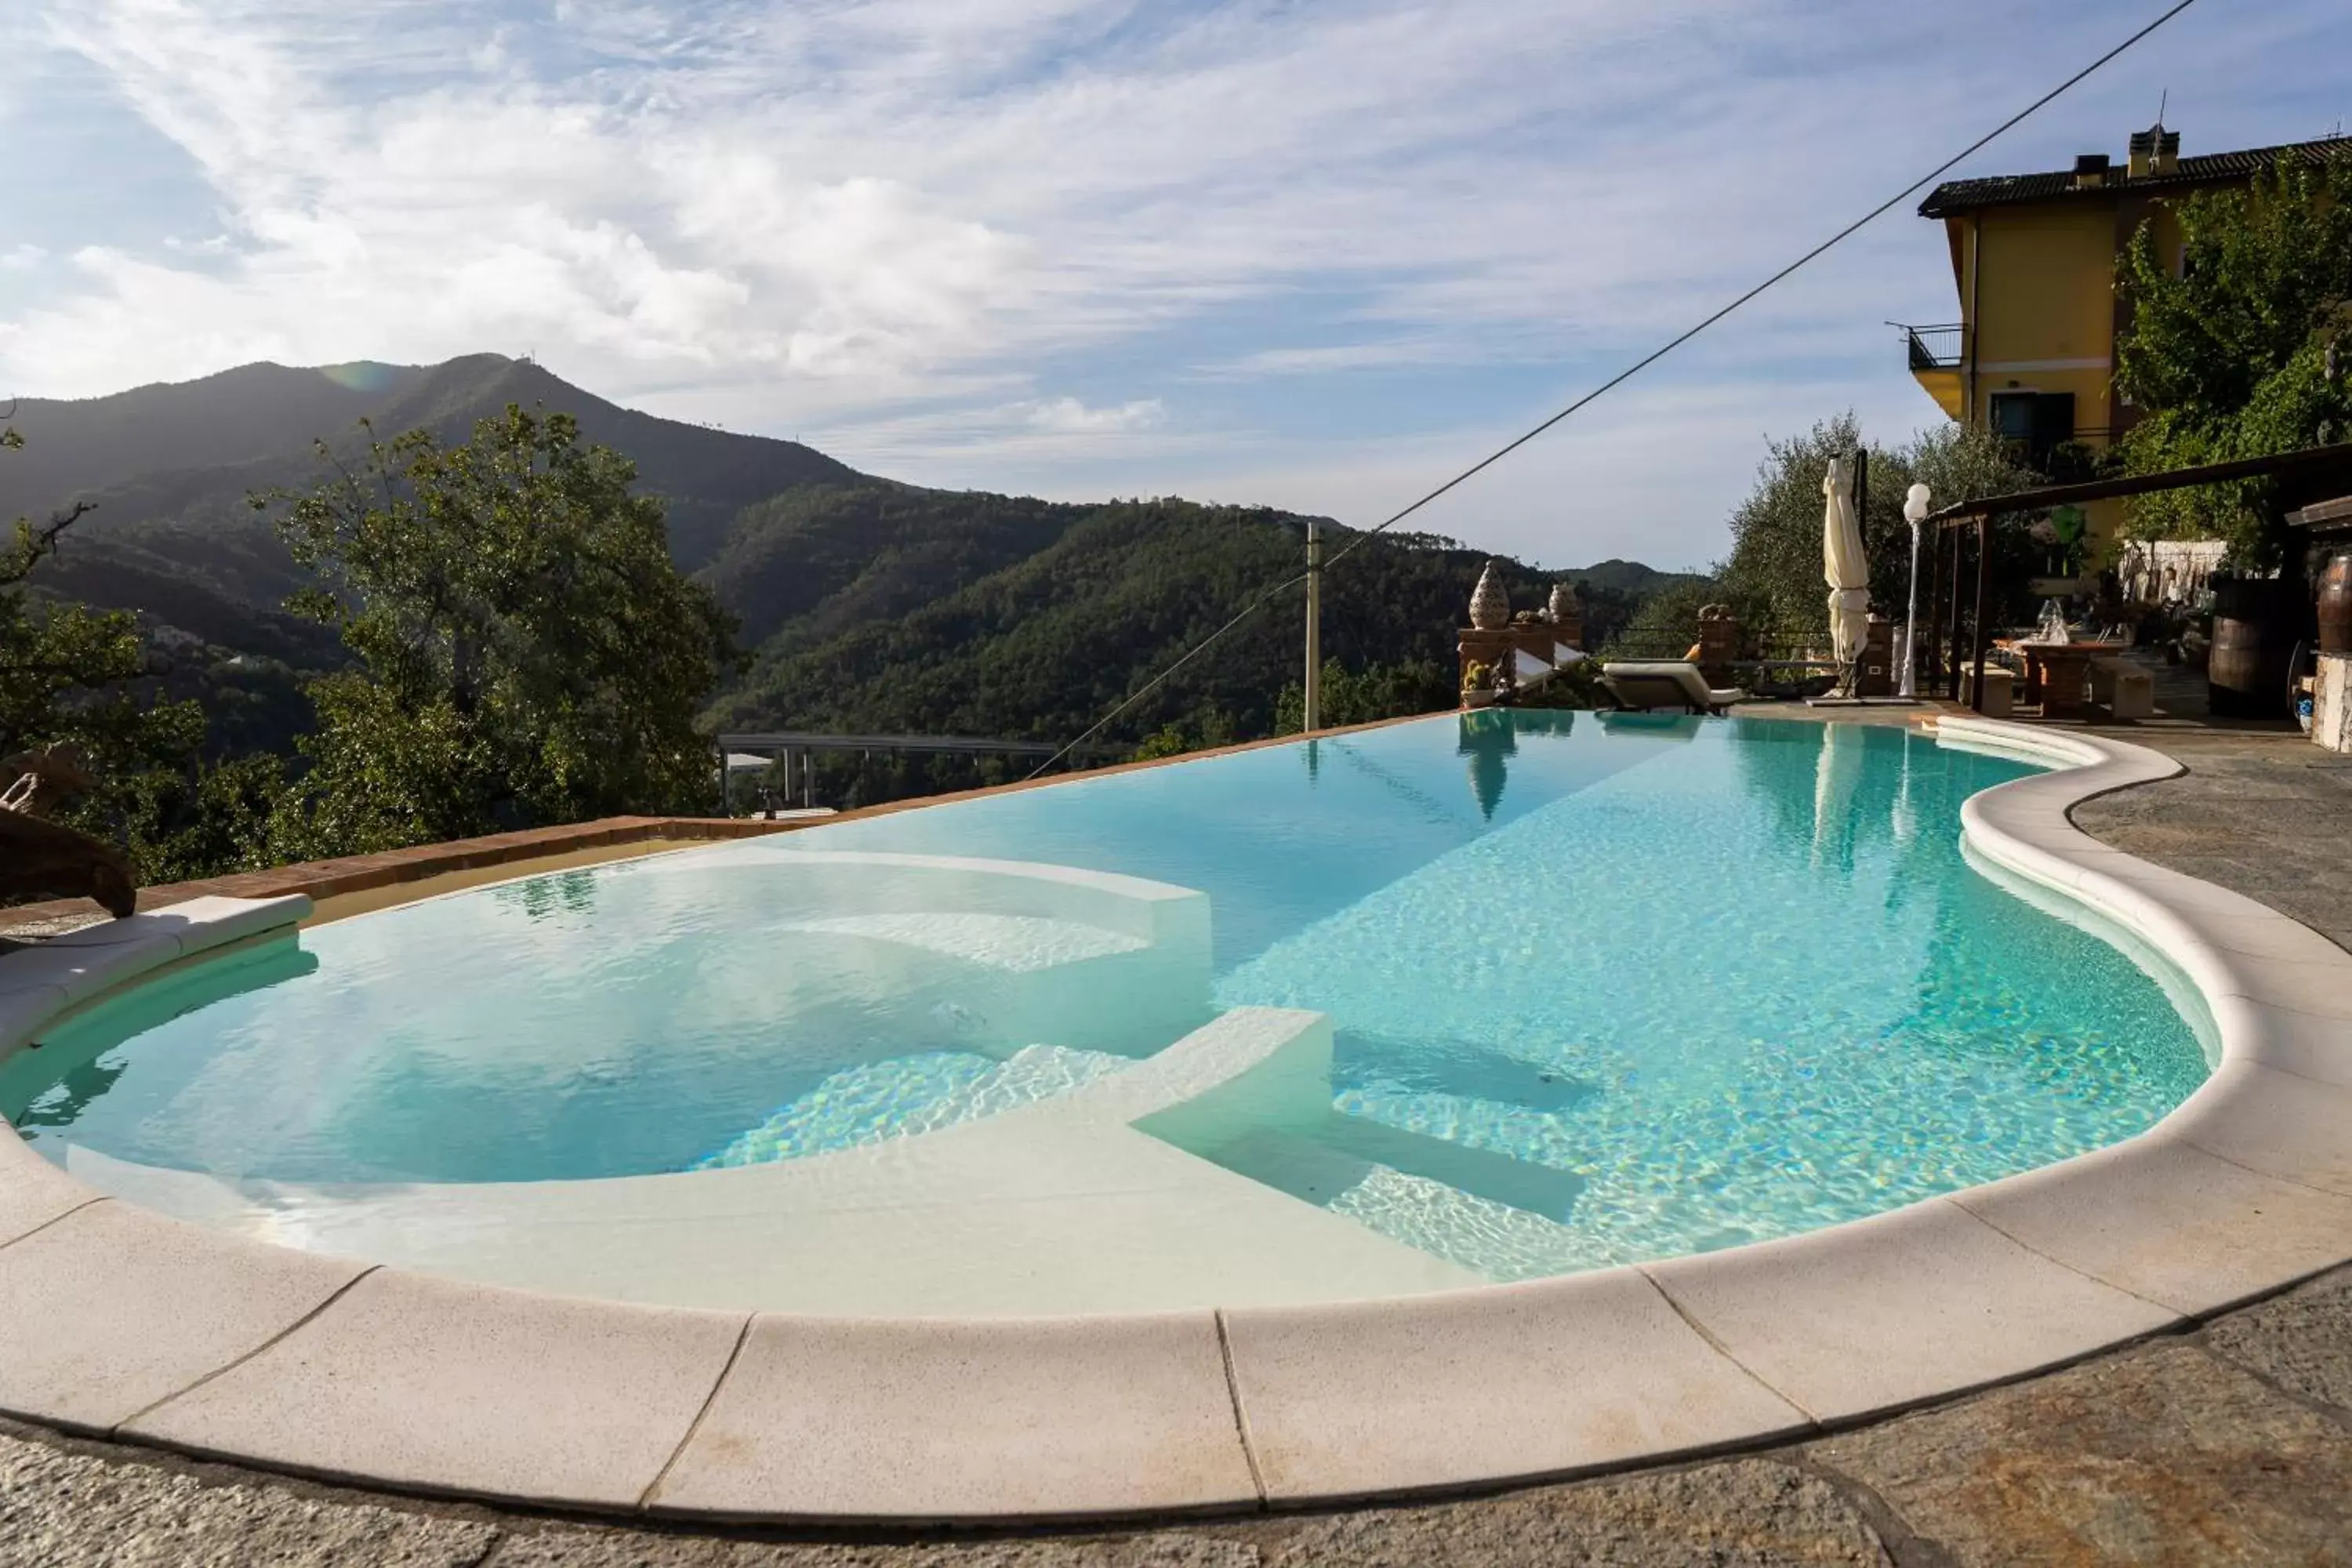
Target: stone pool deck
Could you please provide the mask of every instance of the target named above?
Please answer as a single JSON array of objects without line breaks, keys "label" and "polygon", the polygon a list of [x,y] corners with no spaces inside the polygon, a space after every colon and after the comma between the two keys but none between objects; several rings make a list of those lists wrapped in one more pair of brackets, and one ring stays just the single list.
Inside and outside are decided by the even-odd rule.
[{"label": "stone pool deck", "polygon": [[[9,1427],[0,1428],[0,1563],[200,1562],[1020,1564],[1490,1563],[1685,1563],[2352,1562],[2352,1270],[2339,1270],[2280,1298],[2056,1373],[1853,1430],[1728,1460],[1444,1503],[1099,1532],[939,1538],[835,1535],[791,1542],[744,1536],[657,1531],[366,1496]],[[2352,812],[2352,766],[2291,737],[2164,737],[2158,743],[2189,765],[2187,775],[2086,803],[2075,820],[2116,847],[2250,894],[2343,941],[2352,923],[2352,858],[2341,846]]]},{"label": "stone pool deck", "polygon": [[1446,1502],[1078,1533],[912,1536],[656,1531],[377,1496],[68,1438],[0,1421],[0,1562],[28,1565],[399,1565],[409,1568],[1289,1568],[1458,1563],[1506,1568],[1709,1564],[1900,1564],[1909,1568],[2038,1563],[2336,1563],[2352,1562],[2352,1270],[2343,1270],[2185,1336],[2170,1336],[2048,1376],[1815,1441],[1726,1460]]}]

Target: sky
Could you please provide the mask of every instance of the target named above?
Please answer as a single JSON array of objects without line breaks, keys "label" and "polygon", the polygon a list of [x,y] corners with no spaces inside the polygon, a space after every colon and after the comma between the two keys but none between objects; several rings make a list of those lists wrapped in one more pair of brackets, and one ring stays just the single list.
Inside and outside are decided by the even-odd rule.
[{"label": "sky", "polygon": [[[481,351],[526,355],[599,395],[667,416],[803,440],[865,469],[922,484],[1084,499],[1175,495],[1376,522],[1886,199],[2159,12],[2163,0],[1984,0],[1967,7],[1885,0],[729,0],[705,5],[560,0],[14,0],[0,103],[0,395],[89,396],[248,363],[426,363]],[[1875,440],[1895,441],[1941,417],[1908,375],[1893,321],[1946,322],[1958,314],[1944,239],[1913,198],[1780,288],[1415,519],[1413,525],[1555,567],[1621,556],[1685,567],[1717,560],[1768,440],[1853,408]],[[2352,122],[2352,8],[2336,0],[2205,0],[1954,174],[2063,168],[2165,115],[2187,154],[2312,138]]]}]

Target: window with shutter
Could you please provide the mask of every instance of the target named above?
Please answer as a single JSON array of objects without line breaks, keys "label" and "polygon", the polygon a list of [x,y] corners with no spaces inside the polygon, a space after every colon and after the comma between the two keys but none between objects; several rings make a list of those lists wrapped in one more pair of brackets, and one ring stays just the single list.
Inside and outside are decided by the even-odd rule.
[{"label": "window with shutter", "polygon": [[2074,429],[2074,395],[2021,392],[1994,393],[1990,398],[1989,423],[1993,434],[2014,446],[2030,461],[2045,458],[2054,447],[2073,439]]},{"label": "window with shutter", "polygon": [[2033,424],[2031,448],[2035,458],[2046,457],[2054,447],[2073,439],[2074,426],[2074,395],[2069,394],[2038,394],[2033,404]]}]

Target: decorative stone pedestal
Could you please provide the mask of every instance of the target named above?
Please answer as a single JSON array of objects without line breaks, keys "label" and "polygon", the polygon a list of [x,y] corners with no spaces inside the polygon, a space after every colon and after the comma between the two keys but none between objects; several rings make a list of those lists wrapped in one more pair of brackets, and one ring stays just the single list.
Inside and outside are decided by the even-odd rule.
[{"label": "decorative stone pedestal", "polygon": [[2317,744],[2338,752],[2352,752],[2352,653],[2322,653],[2318,656],[2314,688],[2314,721],[2311,737]]},{"label": "decorative stone pedestal", "polygon": [[1457,642],[1460,668],[1465,677],[1472,664],[1483,664],[1492,670],[1513,650],[1524,651],[1549,665],[1555,663],[1559,643],[1555,627],[1547,623],[1510,625],[1498,629],[1459,628]]}]

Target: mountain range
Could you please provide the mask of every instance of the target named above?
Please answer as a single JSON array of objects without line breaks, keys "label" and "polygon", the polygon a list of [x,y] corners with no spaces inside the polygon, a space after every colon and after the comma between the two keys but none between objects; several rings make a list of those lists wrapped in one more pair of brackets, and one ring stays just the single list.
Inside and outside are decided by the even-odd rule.
[{"label": "mountain range", "polygon": [[[198,380],[82,400],[21,399],[6,416],[26,444],[0,462],[0,518],[51,515],[80,500],[95,505],[33,581],[47,594],[141,613],[161,646],[213,675],[181,684],[220,700],[223,745],[278,745],[299,721],[299,678],[340,658],[331,635],[280,607],[303,577],[247,498],[257,489],[314,485],[329,472],[313,443],[346,453],[366,438],[423,427],[453,443],[509,403],[572,414],[585,436],[634,460],[642,488],[665,499],[674,559],[739,616],[750,665],[713,702],[709,718],[731,729],[822,728],[1066,738],[1263,589],[1299,571],[1304,519],[1286,512],[1160,500],[1083,504],[919,488],[865,474],[802,444],[665,419],[608,403],[527,361],[480,353],[430,366],[250,364]],[[1374,540],[1326,576],[1324,648],[1349,666],[1420,660],[1451,666],[1453,630],[1486,555],[1444,540],[1402,535]],[[1133,713],[1116,738],[1131,740],[1188,714],[1214,713],[1242,734],[1267,732],[1278,688],[1297,672],[1299,607],[1296,591],[1242,626]],[[1622,561],[1562,574],[1497,563],[1518,604],[1536,604],[1556,578],[1581,582],[1592,631],[1604,632],[1642,597],[1679,576]],[[1329,524],[1334,551],[1354,536]]]}]

